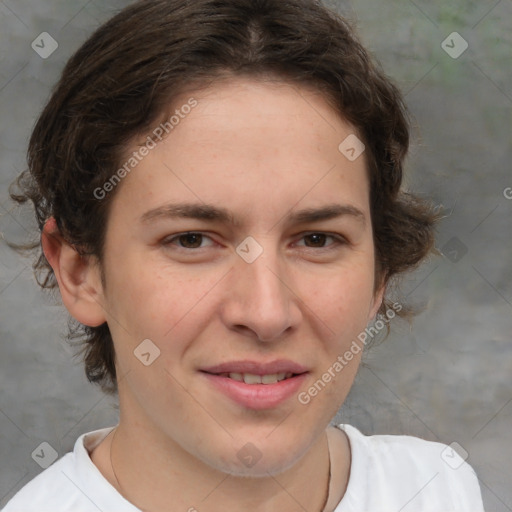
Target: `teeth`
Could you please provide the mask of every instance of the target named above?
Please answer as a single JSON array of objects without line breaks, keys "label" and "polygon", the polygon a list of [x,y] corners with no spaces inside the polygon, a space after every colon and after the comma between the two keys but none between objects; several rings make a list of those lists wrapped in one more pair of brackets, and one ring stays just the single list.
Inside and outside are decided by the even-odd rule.
[{"label": "teeth", "polygon": [[259,384],[263,381],[261,381],[261,376],[250,374],[246,373],[248,374],[243,374],[243,378],[245,383],[248,384]]},{"label": "teeth", "polygon": [[270,374],[268,375],[263,375],[261,378],[262,385],[263,384],[272,384],[278,382],[278,375],[276,374]]},{"label": "teeth", "polygon": [[248,384],[272,384],[293,376],[293,373],[286,373],[282,372],[277,374],[269,374],[261,376],[253,374],[245,373],[244,374],[238,373],[229,373],[229,378],[241,382]]}]

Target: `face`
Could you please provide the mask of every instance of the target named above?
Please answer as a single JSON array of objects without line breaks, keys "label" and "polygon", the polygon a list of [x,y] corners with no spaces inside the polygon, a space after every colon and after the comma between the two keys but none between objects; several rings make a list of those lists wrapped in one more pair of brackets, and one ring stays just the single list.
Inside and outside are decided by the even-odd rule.
[{"label": "face", "polygon": [[[191,104],[167,137],[158,143],[119,184],[109,212],[103,266],[106,282],[102,300],[117,355],[121,419],[136,424],[171,446],[177,447],[212,467],[233,474],[265,475],[278,472],[296,463],[320,436],[348,394],[359,364],[360,352],[342,366],[339,361],[380,306],[381,292],[375,292],[374,253],[369,202],[369,183],[363,155],[351,162],[337,148],[355,129],[338,117],[317,92],[291,85],[238,79],[180,97],[175,106]],[[248,468],[241,455],[249,449],[262,456],[257,465]]]}]

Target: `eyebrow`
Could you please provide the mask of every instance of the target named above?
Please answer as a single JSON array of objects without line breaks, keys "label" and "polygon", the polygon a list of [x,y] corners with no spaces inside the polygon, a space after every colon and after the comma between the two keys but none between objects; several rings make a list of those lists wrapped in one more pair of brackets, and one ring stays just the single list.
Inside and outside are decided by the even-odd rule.
[{"label": "eyebrow", "polygon": [[353,217],[365,224],[366,218],[364,213],[359,209],[351,205],[331,204],[318,208],[313,208],[300,210],[289,215],[288,220],[295,223],[309,223],[327,220],[345,216]]},{"label": "eyebrow", "polygon": [[184,204],[170,204],[150,210],[141,216],[141,221],[144,223],[162,218],[187,218],[235,224],[235,218],[224,208],[220,208],[212,205],[204,204],[182,203]]},{"label": "eyebrow", "polygon": [[[169,204],[150,210],[142,215],[140,219],[142,223],[147,223],[158,219],[167,218],[188,218],[235,225],[239,225],[234,216],[227,209],[208,204],[190,203],[183,203],[179,204]],[[366,224],[366,216],[361,210],[352,205],[334,204],[329,204],[318,208],[311,208],[299,210],[288,214],[285,218],[288,223],[312,223],[336,218],[344,216],[352,217]]]}]

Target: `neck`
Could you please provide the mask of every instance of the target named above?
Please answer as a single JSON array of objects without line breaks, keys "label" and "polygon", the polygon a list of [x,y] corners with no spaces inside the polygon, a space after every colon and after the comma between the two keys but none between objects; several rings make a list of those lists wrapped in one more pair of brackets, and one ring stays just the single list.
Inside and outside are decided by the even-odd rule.
[{"label": "neck", "polygon": [[212,468],[186,452],[178,445],[166,438],[164,444],[148,429],[121,423],[110,436],[109,454],[113,484],[126,499],[142,510],[151,512],[168,511],[171,502],[173,511],[184,511],[233,512],[246,509],[256,512],[268,512],[272,511],[291,512],[300,509],[322,512],[327,500],[330,470],[329,452],[326,434],[322,435],[299,461],[282,473],[265,477],[253,477],[230,475]]}]

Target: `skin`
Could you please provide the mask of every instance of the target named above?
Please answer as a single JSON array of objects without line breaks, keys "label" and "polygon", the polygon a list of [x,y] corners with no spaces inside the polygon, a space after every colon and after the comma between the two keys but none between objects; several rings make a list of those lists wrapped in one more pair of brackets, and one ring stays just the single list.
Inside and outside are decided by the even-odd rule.
[{"label": "skin", "polygon": [[[171,510],[228,511],[296,511],[299,503],[307,510],[320,510],[326,494],[329,461],[326,438],[329,423],[347,396],[360,363],[360,353],[305,406],[294,396],[270,410],[253,410],[241,406],[211,386],[198,369],[228,361],[290,359],[307,367],[309,372],[300,391],[307,391],[351,344],[375,315],[382,301],[383,286],[375,286],[373,242],[369,200],[369,184],[364,155],[352,162],[339,152],[338,145],[355,130],[332,110],[319,93],[291,84],[235,78],[178,98],[175,105],[184,105],[192,95],[199,104],[159,143],[119,185],[109,211],[103,266],[106,287],[102,285],[98,261],[78,256],[49,221],[43,233],[43,249],[57,276],[64,303],[74,318],[91,327],[107,321],[114,340],[119,385],[120,421],[113,444],[111,434],[90,455],[102,473],[129,500],[145,510]],[[236,223],[160,216],[144,223],[140,218],[149,211],[173,203],[204,203],[229,210]],[[336,494],[341,499],[349,477],[350,451],[345,435],[336,429],[339,442],[332,468]],[[302,209],[320,208],[332,204],[349,206],[362,212],[314,222],[292,222],[290,215]],[[143,339],[150,339],[160,349],[160,356],[147,367],[133,353]],[[264,250],[252,264],[243,260],[234,249],[250,235]],[[248,469],[236,455],[250,441],[262,455],[258,463]],[[204,234],[197,249],[176,235],[192,231]],[[120,486],[111,471],[110,456],[114,466]]]}]

